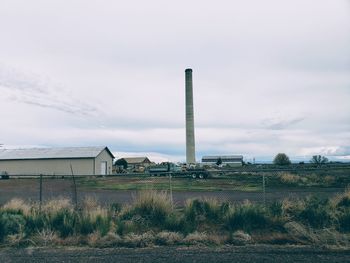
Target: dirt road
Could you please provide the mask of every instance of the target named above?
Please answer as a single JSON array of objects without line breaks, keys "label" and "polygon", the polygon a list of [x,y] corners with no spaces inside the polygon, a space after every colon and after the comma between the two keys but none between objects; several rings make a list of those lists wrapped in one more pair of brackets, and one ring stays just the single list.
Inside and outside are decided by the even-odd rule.
[{"label": "dirt road", "polygon": [[[21,198],[25,200],[39,200],[39,179],[11,179],[9,180],[0,180],[0,205],[14,198]],[[215,198],[224,201],[235,201],[240,202],[244,200],[249,200],[253,202],[263,202],[264,197],[262,192],[226,191],[185,191],[173,192],[173,198],[174,202],[181,205],[186,200],[190,198],[198,198],[202,197],[211,198]],[[345,190],[342,188],[311,188],[307,189],[297,188],[286,188],[284,189],[267,189],[265,197],[266,201],[281,200],[290,197],[303,197],[312,194],[317,194],[324,197],[328,197]],[[130,203],[137,192],[134,190],[111,190],[80,188],[78,187],[78,199],[82,199],[86,196],[91,195],[95,196],[101,203],[108,204],[117,202],[122,204],[126,203]],[[67,197],[72,197],[72,180],[56,180],[46,179],[43,183],[43,201],[62,196]]]},{"label": "dirt road", "polygon": [[137,249],[116,248],[108,249],[94,249],[90,248],[66,249],[39,248],[15,249],[0,249],[0,260],[5,263],[30,262],[34,263],[45,262],[52,262],[56,263],[61,262],[91,262],[95,263],[102,262],[153,262],[151,263],[165,262],[169,263],[176,262],[186,263],[195,262],[283,262],[307,262],[309,263],[350,262],[350,250],[329,250],[306,247],[286,246],[253,246],[237,247],[228,246],[220,248],[173,247],[164,247]]}]

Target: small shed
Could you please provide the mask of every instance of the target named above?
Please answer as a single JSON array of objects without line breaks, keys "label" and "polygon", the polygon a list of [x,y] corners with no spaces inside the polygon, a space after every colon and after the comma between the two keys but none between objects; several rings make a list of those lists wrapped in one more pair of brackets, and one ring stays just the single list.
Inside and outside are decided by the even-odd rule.
[{"label": "small shed", "polygon": [[147,158],[149,157],[124,157],[126,158],[121,158],[116,161],[115,164],[116,167],[120,167],[124,169],[133,170],[138,170],[141,168],[145,168],[149,166],[152,162]]},{"label": "small shed", "polygon": [[108,175],[112,173],[112,168],[114,156],[106,146],[102,146],[98,147],[74,147],[52,148],[11,149],[4,149],[0,150],[0,172],[5,172],[9,175],[37,175],[41,174],[46,175],[71,175],[71,166],[75,175]]}]

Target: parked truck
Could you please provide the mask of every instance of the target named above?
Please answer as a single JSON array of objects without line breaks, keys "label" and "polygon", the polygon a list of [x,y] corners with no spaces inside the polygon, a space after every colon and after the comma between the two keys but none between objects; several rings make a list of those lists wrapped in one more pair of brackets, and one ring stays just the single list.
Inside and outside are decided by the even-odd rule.
[{"label": "parked truck", "polygon": [[147,170],[145,171],[148,173],[152,176],[160,176],[169,175],[181,177],[189,177],[203,179],[208,177],[209,176],[209,172],[205,169],[197,165],[198,166],[193,166],[179,165],[174,163],[168,162],[162,162],[164,163],[149,166]]}]

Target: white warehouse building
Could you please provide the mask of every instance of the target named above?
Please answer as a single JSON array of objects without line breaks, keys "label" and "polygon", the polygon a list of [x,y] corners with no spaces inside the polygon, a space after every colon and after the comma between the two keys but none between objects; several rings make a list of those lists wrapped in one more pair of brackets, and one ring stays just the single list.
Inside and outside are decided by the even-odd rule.
[{"label": "white warehouse building", "polygon": [[241,155],[229,155],[221,156],[217,155],[219,156],[203,156],[202,159],[202,163],[205,164],[210,165],[217,164],[219,161],[221,165],[235,166],[242,166],[243,164],[243,156]]},{"label": "white warehouse building", "polygon": [[114,156],[108,148],[104,146],[99,147],[76,147],[54,148],[43,148],[21,149],[0,149],[0,173],[6,173],[9,175],[71,175],[71,167],[75,175],[108,175],[112,173],[112,168]]}]

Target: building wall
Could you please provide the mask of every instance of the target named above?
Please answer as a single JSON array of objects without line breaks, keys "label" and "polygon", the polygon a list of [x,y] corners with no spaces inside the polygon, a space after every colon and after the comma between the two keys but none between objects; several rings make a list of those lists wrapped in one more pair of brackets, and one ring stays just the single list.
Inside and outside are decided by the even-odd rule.
[{"label": "building wall", "polygon": [[112,171],[113,159],[107,151],[108,150],[104,150],[95,158],[94,167],[95,171],[95,175],[101,175],[101,162],[107,162],[107,175],[113,174],[112,173]]},{"label": "building wall", "polygon": [[73,171],[75,175],[94,175],[94,159],[92,158],[90,159],[58,159],[36,160],[0,160],[0,171],[6,171],[10,175],[24,175],[28,174],[35,175],[43,174],[48,175],[71,175],[71,171],[70,164],[72,164]]}]

